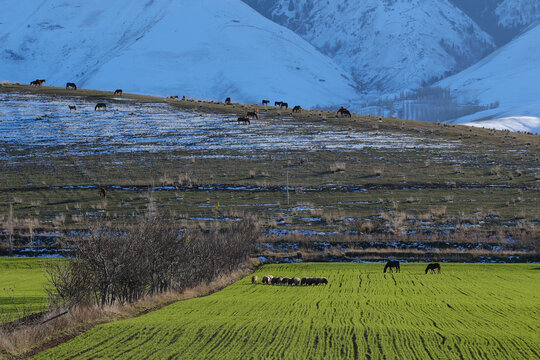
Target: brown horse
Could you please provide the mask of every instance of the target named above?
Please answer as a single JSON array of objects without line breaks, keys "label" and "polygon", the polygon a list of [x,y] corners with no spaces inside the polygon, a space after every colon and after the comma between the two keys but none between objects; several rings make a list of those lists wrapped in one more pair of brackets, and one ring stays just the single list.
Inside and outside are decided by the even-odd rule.
[{"label": "brown horse", "polygon": [[107,192],[105,188],[101,187],[100,190],[100,197],[102,198],[106,198],[107,194]]},{"label": "brown horse", "polygon": [[388,261],[385,266],[383,271],[385,274],[388,268],[390,273],[391,272],[392,272],[394,268],[397,271],[395,272],[400,272],[400,265],[399,261]]},{"label": "brown horse", "polygon": [[336,112],[342,116],[346,116],[351,117],[351,114],[349,110],[342,106],[342,107]]},{"label": "brown horse", "polygon": [[77,87],[75,83],[68,82],[67,84],[66,82],[66,89],[73,88],[71,89],[77,90]]},{"label": "brown horse", "polygon": [[247,117],[240,117],[237,119],[237,123],[240,124],[250,124],[250,119]]},{"label": "brown horse", "polygon": [[75,111],[77,110],[77,106],[73,105],[68,105],[70,112],[73,110]]},{"label": "brown horse", "polygon": [[276,107],[281,105],[283,103],[280,101],[275,101],[274,106]]},{"label": "brown horse", "polygon": [[256,109],[252,112],[247,112],[246,117],[250,118],[254,118],[258,120],[259,118],[258,113],[258,109]]},{"label": "brown horse", "polygon": [[269,104],[270,102],[270,100],[264,100],[263,98],[262,103],[263,107],[264,106]]},{"label": "brown horse", "polygon": [[117,89],[114,91],[114,95],[121,95],[123,94],[123,90],[121,89]]},{"label": "brown horse", "polygon": [[232,98],[228,97],[226,98],[224,103],[227,105],[230,105],[231,103],[231,99]]},{"label": "brown horse", "polygon": [[431,273],[435,273],[435,270],[437,270],[439,274],[441,271],[441,267],[439,263],[431,263],[426,266],[425,274],[427,274],[429,270]]},{"label": "brown horse", "polygon": [[298,105],[294,107],[292,111],[293,113],[296,112],[300,112],[302,111],[302,107]]},{"label": "brown horse", "polygon": [[280,107],[281,108],[286,107],[284,108],[288,109],[288,103],[284,102],[281,102]]},{"label": "brown horse", "polygon": [[97,105],[96,103],[95,110],[96,112],[99,109],[106,110],[107,108],[107,107],[106,103],[98,103]]},{"label": "brown horse", "polygon": [[42,86],[42,84],[47,80],[43,79],[37,79],[33,81],[29,84],[31,85],[38,86]]}]

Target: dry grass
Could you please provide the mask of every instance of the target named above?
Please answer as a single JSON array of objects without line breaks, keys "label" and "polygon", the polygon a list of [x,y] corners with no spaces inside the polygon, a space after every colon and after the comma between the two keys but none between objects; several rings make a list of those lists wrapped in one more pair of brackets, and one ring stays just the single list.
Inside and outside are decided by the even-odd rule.
[{"label": "dry grass", "polygon": [[330,171],[333,173],[341,172],[345,172],[346,170],[346,164],[343,162],[334,162],[334,163],[330,165]]},{"label": "dry grass", "polygon": [[133,304],[119,304],[102,307],[92,306],[76,306],[68,310],[67,314],[50,321],[46,321],[57,315],[63,313],[66,309],[58,309],[46,313],[39,319],[31,323],[17,326],[13,329],[6,326],[0,327],[0,359],[15,359],[28,357],[77,336],[99,324],[139,316],[166,306],[174,302],[208,295],[221,289],[239,280],[253,271],[254,266],[259,264],[255,259],[251,263],[230,274],[221,276],[210,283],[200,285],[182,292],[169,292],[146,297]]}]

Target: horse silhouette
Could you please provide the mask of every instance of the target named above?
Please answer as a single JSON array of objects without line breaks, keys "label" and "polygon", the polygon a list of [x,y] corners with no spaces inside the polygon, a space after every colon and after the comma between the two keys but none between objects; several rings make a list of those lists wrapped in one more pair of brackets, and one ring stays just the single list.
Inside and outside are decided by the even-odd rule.
[{"label": "horse silhouette", "polygon": [[73,88],[71,89],[77,90],[77,87],[75,83],[68,82],[67,84],[66,82],[66,89]]},{"label": "horse silhouette", "polygon": [[121,89],[116,89],[114,93],[114,95],[121,95],[123,94],[123,90]]},{"label": "horse silhouette", "polygon": [[292,111],[293,113],[296,112],[300,112],[302,111],[302,107],[298,105],[294,107]]},{"label": "horse silhouette", "polygon": [[77,110],[77,106],[73,105],[68,105],[70,112],[73,110],[75,111]]},{"label": "horse silhouette", "polygon": [[231,99],[232,98],[228,97],[226,98],[224,103],[227,105],[230,105],[231,103]]},{"label": "horse silhouette", "polygon": [[107,108],[107,107],[106,103],[98,103],[97,105],[96,103],[95,110],[101,109],[104,110],[108,109]]},{"label": "horse silhouette", "polygon": [[391,272],[392,272],[394,268],[397,271],[395,272],[400,272],[400,265],[399,261],[388,261],[385,266],[383,271],[385,274],[388,268],[390,273]]},{"label": "horse silhouette", "polygon": [[351,117],[351,114],[349,110],[342,106],[342,107],[336,112],[342,116],[346,116]]},{"label": "horse silhouette", "polygon": [[250,124],[250,119],[247,117],[240,117],[237,119],[237,123],[240,124]]},{"label": "horse silhouette", "polygon": [[280,101],[275,101],[274,106],[276,106],[276,107],[281,105],[283,103]]},{"label": "horse silhouette", "polygon": [[38,86],[42,86],[42,84],[47,80],[43,79],[37,79],[33,81],[29,84],[31,85]]},{"label": "horse silhouette", "polygon": [[437,270],[439,274],[441,271],[441,267],[439,263],[431,263],[426,266],[425,274],[427,274],[429,270],[431,273],[435,273],[435,270]]},{"label": "horse silhouette", "polygon": [[247,112],[246,117],[250,118],[254,118],[258,120],[259,118],[258,114],[258,110],[256,108],[255,111],[249,112]]},{"label": "horse silhouette", "polygon": [[286,107],[284,108],[288,109],[288,103],[284,102],[281,102],[280,107],[281,108]]},{"label": "horse silhouette", "polygon": [[102,198],[106,198],[107,194],[107,192],[105,188],[101,187],[100,190],[100,197]]},{"label": "horse silhouette", "polygon": [[262,105],[265,106],[263,105],[268,105],[270,102],[270,100],[262,100]]}]

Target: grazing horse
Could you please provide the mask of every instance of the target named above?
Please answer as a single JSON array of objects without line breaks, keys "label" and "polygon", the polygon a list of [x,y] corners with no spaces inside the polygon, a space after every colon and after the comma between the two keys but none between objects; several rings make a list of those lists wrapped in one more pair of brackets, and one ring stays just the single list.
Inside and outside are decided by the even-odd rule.
[{"label": "grazing horse", "polygon": [[258,109],[254,109],[256,110],[252,112],[247,112],[246,117],[250,118],[254,118],[258,120],[259,118],[258,113]]},{"label": "grazing horse", "polygon": [[227,105],[230,105],[231,103],[231,99],[232,98],[228,97],[226,98],[224,103]]},{"label": "grazing horse", "polygon": [[284,108],[288,109],[288,103],[284,102],[281,102],[280,107],[281,108],[286,107]]},{"label": "grazing horse", "polygon": [[435,270],[437,270],[439,274],[441,271],[441,267],[439,263],[431,263],[427,265],[425,272],[427,275],[428,271],[431,271],[431,273],[435,273]]},{"label": "grazing horse", "polygon": [[264,100],[263,98],[262,103],[263,107],[264,106],[269,104],[270,102],[270,100]]},{"label": "grazing horse", "polygon": [[176,96],[169,96],[170,99],[177,99],[180,97]]},{"label": "grazing horse", "polygon": [[42,86],[42,84],[47,80],[43,79],[37,79],[33,81],[29,84],[31,85],[38,86]]},{"label": "grazing horse", "polygon": [[342,107],[336,112],[342,116],[346,116],[351,117],[351,114],[349,110],[342,106]]},{"label": "grazing horse", "polygon": [[240,117],[237,119],[237,123],[240,124],[250,124],[250,119],[247,117]]},{"label": "grazing horse", "polygon": [[67,84],[66,82],[66,89],[73,88],[71,89],[77,90],[77,87],[75,83],[68,82]]},{"label": "grazing horse", "polygon": [[252,282],[252,284],[256,284],[258,280],[258,277],[255,275],[253,275],[251,280]]},{"label": "grazing horse", "polygon": [[275,106],[276,107],[281,105],[282,103],[282,101],[275,101],[274,107]]},{"label": "grazing horse", "polygon": [[114,95],[121,95],[123,94],[123,90],[121,89],[117,89],[114,91]]},{"label": "grazing horse", "polygon": [[105,188],[101,187],[100,190],[100,197],[102,198],[106,198],[107,194],[107,192]]},{"label": "grazing horse", "polygon": [[98,103],[97,105],[96,103],[95,110],[96,112],[99,109],[106,110],[107,108],[107,107],[106,103]]},{"label": "grazing horse", "polygon": [[395,268],[396,270],[396,272],[400,272],[400,265],[399,261],[388,261],[385,266],[383,272],[386,273],[386,271],[389,267],[389,272],[390,272],[394,271],[391,269]]},{"label": "grazing horse", "polygon": [[296,112],[300,112],[302,111],[302,107],[298,105],[294,107],[292,111],[293,113]]},{"label": "grazing horse", "polygon": [[77,106],[73,105],[68,105],[70,112],[73,110],[75,111],[77,110]]}]

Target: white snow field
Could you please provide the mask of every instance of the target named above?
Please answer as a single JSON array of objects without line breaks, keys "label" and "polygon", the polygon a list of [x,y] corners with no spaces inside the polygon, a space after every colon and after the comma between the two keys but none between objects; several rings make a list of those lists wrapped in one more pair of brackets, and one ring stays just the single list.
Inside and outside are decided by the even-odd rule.
[{"label": "white snow field", "polygon": [[[195,154],[200,157],[241,156],[266,156],[268,151],[300,150],[355,151],[366,148],[389,149],[399,148],[405,151],[414,151],[427,148],[442,151],[455,151],[460,143],[439,139],[427,139],[390,132],[374,131],[365,132],[333,127],[324,123],[306,123],[290,118],[255,120],[249,125],[238,125],[237,116],[208,114],[182,111],[165,103],[134,103],[130,101],[108,102],[107,111],[94,111],[95,102],[84,101],[79,98],[60,98],[37,95],[0,93],[0,159],[17,157],[13,154],[20,150],[26,156],[38,156],[42,153],[52,156],[61,156],[187,150],[191,156]],[[77,105],[77,111],[70,111],[67,105]]]},{"label": "white snow field", "polygon": [[463,101],[472,101],[477,100],[481,104],[490,104],[499,103],[496,108],[480,112],[457,119],[453,123],[469,123],[479,120],[493,120],[482,124],[503,126],[502,122],[509,121],[508,128],[514,128],[517,123],[515,119],[519,119],[519,128],[523,131],[539,132],[537,122],[531,119],[540,117],[540,25],[536,25],[519,37],[476,64],[460,73],[441,81],[436,85],[449,88]]},{"label": "white snow field", "polygon": [[230,96],[234,102],[259,103],[262,99],[281,100],[307,107],[340,105],[355,97],[356,92],[346,78],[346,72],[331,60],[293,32],[270,21],[239,0],[162,0],[158,1],[56,0],[26,1],[0,1],[0,80],[27,83],[38,78],[47,80],[45,85],[63,86],[68,82],[75,82],[80,87],[106,90],[120,88],[127,92],[167,96],[176,95],[204,99],[222,100]]},{"label": "white snow field", "polygon": [[531,132],[535,133],[540,134],[540,118],[535,117],[521,116],[514,117],[510,117],[497,119],[487,120],[481,120],[472,122],[462,123],[462,125],[466,125],[500,130],[507,130],[517,132]]}]

